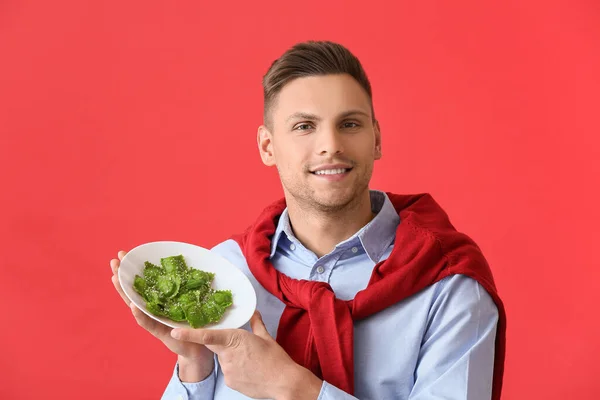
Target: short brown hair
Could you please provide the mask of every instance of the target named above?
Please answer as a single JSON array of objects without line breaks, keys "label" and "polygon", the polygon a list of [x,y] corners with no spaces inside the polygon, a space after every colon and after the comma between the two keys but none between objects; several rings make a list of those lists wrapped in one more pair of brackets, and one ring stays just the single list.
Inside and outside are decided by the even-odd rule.
[{"label": "short brown hair", "polygon": [[349,74],[358,82],[368,95],[371,107],[373,120],[375,120],[372,98],[372,89],[368,78],[359,60],[345,46],[329,41],[307,41],[295,45],[289,49],[279,58],[274,61],[263,78],[264,102],[264,120],[266,124],[270,125],[269,113],[278,94],[287,83],[297,78],[313,76],[320,76],[332,74]]}]

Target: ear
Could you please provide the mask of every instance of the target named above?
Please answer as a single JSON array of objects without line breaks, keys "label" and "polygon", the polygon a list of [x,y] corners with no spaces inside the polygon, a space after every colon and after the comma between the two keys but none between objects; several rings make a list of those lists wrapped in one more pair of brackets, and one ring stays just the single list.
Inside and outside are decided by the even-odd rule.
[{"label": "ear", "polygon": [[374,123],[375,143],[375,155],[374,159],[377,160],[381,159],[382,155],[381,144],[381,135],[379,122],[376,120]]},{"label": "ear", "polygon": [[257,142],[260,155],[262,160],[265,165],[270,166],[275,165],[275,159],[273,149],[273,139],[272,134],[265,125],[261,125],[258,129],[257,136]]}]

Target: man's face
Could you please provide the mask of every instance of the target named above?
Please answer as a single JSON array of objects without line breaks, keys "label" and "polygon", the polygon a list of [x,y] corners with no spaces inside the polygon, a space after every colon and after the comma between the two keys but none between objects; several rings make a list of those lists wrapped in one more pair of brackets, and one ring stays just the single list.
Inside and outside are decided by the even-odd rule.
[{"label": "man's face", "polygon": [[368,95],[352,77],[344,74],[298,78],[285,85],[275,101],[270,114],[271,119],[270,130],[263,126],[259,127],[258,142],[263,162],[267,165],[277,167],[286,197],[303,205],[326,211],[342,209],[368,193],[368,186],[372,173],[374,160],[381,158],[379,125],[373,122]]}]

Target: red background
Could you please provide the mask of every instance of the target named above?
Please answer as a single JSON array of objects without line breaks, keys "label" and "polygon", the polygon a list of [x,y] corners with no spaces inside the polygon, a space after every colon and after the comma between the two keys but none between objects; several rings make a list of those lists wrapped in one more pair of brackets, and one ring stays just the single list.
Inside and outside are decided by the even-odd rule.
[{"label": "red background", "polygon": [[34,3],[5,0],[0,4],[0,216],[2,324],[0,331],[0,399],[77,398],[147,399],[160,397],[172,371],[175,357],[136,323],[111,286],[109,260],[119,251],[152,240],[181,240],[209,247],[244,228],[264,205],[282,194],[275,170],[261,165],[254,138],[262,113],[261,77],[274,59],[295,42],[308,39],[330,39],[347,45],[362,61],[373,83],[375,107],[383,130],[383,159],[377,163],[372,187],[401,193],[430,192],[446,208],[456,226],[479,242],[492,267],[509,316],[504,399],[596,399],[599,392],[600,325],[598,319],[600,265],[596,253],[600,215],[597,207],[599,174],[600,8],[597,1],[531,2],[357,2],[342,1],[262,2],[55,1]]}]

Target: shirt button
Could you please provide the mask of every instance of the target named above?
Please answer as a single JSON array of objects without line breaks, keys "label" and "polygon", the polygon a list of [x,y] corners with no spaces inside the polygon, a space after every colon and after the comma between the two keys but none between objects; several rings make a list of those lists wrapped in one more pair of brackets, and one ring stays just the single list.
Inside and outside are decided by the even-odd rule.
[{"label": "shirt button", "polygon": [[358,252],[358,248],[356,247],[352,247],[351,251],[353,252],[351,253],[356,253]]},{"label": "shirt button", "polygon": [[322,274],[325,270],[323,266],[319,266],[317,269],[317,272],[320,274]]},{"label": "shirt button", "polygon": [[292,251],[294,251],[296,248],[295,244],[291,243],[293,244],[289,244],[291,245],[289,246]]},{"label": "shirt button", "polygon": [[180,396],[177,396],[177,400],[184,400],[184,397],[182,395],[178,395]]}]

